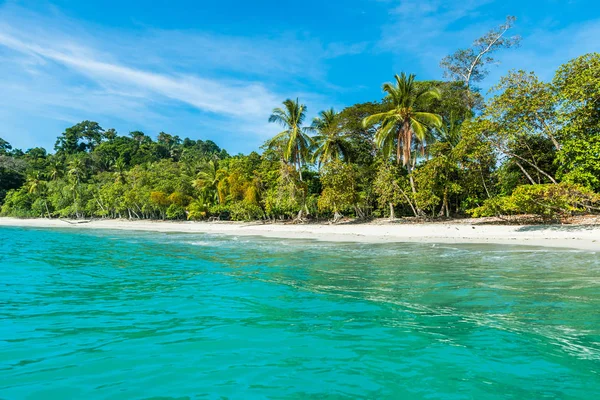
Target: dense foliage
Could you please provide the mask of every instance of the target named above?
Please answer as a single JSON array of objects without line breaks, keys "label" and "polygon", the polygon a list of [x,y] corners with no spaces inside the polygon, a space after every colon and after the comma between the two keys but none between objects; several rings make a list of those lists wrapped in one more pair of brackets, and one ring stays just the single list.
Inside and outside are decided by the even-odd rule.
[{"label": "dense foliage", "polygon": [[[501,79],[485,101],[473,84],[486,73],[474,49],[444,59],[443,64],[457,81],[416,81],[414,75],[396,75],[394,82],[383,85],[385,96],[381,101],[352,105],[338,112],[332,109],[321,112],[310,124],[305,122],[307,107],[297,100],[286,100],[268,119],[284,129],[262,147],[262,152],[232,156],[211,141],[185,139],[162,132],[154,139],[139,131],[122,136],[89,120],[66,129],[57,139],[53,154],[40,147],[21,152],[0,138],[0,202],[2,215],[24,217],[113,218],[191,220],[229,219],[234,220],[332,218],[335,222],[343,216],[362,218],[385,216],[446,217],[532,214],[550,220],[576,213],[595,213],[600,207],[600,54],[587,54],[562,65],[551,82],[542,82],[533,72],[513,71]],[[491,33],[502,36],[509,26]]]}]

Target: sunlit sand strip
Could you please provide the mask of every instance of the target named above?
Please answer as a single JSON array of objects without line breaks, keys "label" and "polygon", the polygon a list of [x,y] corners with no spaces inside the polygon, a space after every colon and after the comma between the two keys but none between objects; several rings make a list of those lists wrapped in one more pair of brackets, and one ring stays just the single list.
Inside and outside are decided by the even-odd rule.
[{"label": "sunlit sand strip", "polygon": [[156,221],[100,220],[80,224],[70,224],[61,220],[0,218],[0,226],[14,226],[47,228],[135,230],[165,232],[223,234],[238,236],[257,236],[287,239],[311,239],[338,242],[383,243],[415,242],[426,243],[451,243],[504,244],[578,249],[589,251],[600,251],[600,226],[555,226],[476,225],[460,224],[378,224],[374,223],[329,225],[325,224],[308,224],[300,225],[220,222],[178,222]]}]

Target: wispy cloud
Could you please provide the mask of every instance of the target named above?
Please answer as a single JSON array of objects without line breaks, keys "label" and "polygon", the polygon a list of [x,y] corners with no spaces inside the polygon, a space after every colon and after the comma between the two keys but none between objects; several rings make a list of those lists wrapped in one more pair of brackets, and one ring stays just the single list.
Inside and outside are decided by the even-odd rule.
[{"label": "wispy cloud", "polygon": [[[199,125],[186,128],[188,132],[209,134],[213,140],[228,135],[227,142],[232,141],[234,151],[256,147],[277,129],[266,122],[271,109],[287,97],[303,95],[305,101],[312,99],[317,105],[326,103],[322,95],[310,91],[297,76],[317,82],[325,82],[326,69],[324,60],[362,51],[363,45],[325,44],[310,38],[296,38],[293,33],[274,38],[263,37],[251,38],[231,37],[200,32],[170,31],[148,28],[134,34],[95,26],[87,29],[80,23],[69,19],[54,10],[49,18],[11,5],[0,6],[0,88],[6,96],[0,103],[13,118],[38,117],[61,122],[65,127],[82,119],[91,119],[127,122],[121,126],[131,127],[136,120],[139,128],[174,130],[182,128],[180,116]],[[10,123],[5,121],[4,127],[0,127],[0,134],[19,142],[19,135],[15,132],[2,132]],[[285,87],[278,86],[283,80]]]},{"label": "wispy cloud", "polygon": [[[381,40],[379,44],[383,49],[392,50],[410,49],[420,54],[428,52],[432,49],[438,48],[445,43],[444,36],[454,39],[472,28],[474,18],[480,15],[479,9],[492,1],[490,0],[466,0],[458,1],[436,0],[404,0],[391,2],[389,12],[391,21],[383,27]],[[461,24],[460,28],[454,25],[463,20],[467,20],[468,24]]]},{"label": "wispy cloud", "polygon": [[[70,44],[59,50],[53,47],[48,43],[41,45],[23,41],[9,35],[0,33],[0,44],[26,55],[30,55],[35,60],[53,61],[80,73],[97,82],[108,89],[120,88],[120,92],[112,91],[116,95],[133,95],[140,98],[143,93],[149,94],[153,93],[170,99],[184,102],[201,110],[216,113],[235,116],[257,115],[263,113],[265,104],[273,104],[277,103],[277,98],[260,83],[230,82],[211,80],[189,75],[171,75],[151,72],[139,69],[131,68],[120,64],[101,61],[93,58],[93,51],[87,48]],[[132,92],[124,93],[123,89],[132,88]]]}]

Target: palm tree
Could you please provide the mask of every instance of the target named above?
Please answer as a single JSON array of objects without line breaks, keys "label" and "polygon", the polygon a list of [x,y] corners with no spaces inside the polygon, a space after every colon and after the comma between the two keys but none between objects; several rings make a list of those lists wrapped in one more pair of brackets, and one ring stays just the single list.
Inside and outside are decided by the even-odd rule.
[{"label": "palm tree", "polygon": [[45,196],[46,192],[46,183],[43,179],[42,175],[38,171],[36,174],[28,177],[26,183],[28,189],[28,193],[38,196],[43,198],[44,203],[47,213],[49,219],[51,217],[47,203],[47,200]]},{"label": "palm tree", "polygon": [[397,162],[400,163],[400,158],[410,173],[411,167],[411,152],[413,136],[420,142],[425,141],[429,129],[442,126],[442,117],[437,114],[421,111],[428,101],[435,98],[440,99],[440,91],[436,88],[432,88],[419,90],[415,84],[415,74],[408,75],[402,72],[400,76],[395,75],[396,84],[384,83],[383,88],[393,108],[389,111],[372,115],[362,120],[365,128],[376,124],[380,124],[375,136],[375,143],[382,149],[384,156],[389,157],[395,144]]},{"label": "palm tree", "polygon": [[301,168],[308,158],[309,154],[309,150],[312,144],[312,139],[308,134],[311,130],[311,128],[302,127],[306,113],[306,106],[299,103],[298,99],[295,101],[288,99],[283,102],[284,108],[275,108],[269,118],[269,122],[278,123],[286,129],[271,139],[267,144],[271,147],[279,147],[282,152],[283,159],[286,161],[296,165],[302,182],[302,175]]},{"label": "palm tree", "polygon": [[347,161],[349,157],[349,146],[346,135],[343,134],[340,127],[339,114],[335,112],[333,108],[330,109],[323,111],[313,120],[312,127],[318,134],[313,137],[314,147],[313,160],[318,162],[320,167],[320,165],[336,159],[342,158]]},{"label": "palm tree", "polygon": [[224,169],[219,167],[218,159],[212,159],[201,166],[196,178],[192,183],[193,187],[197,189],[201,194],[202,198],[206,199],[215,204],[222,204],[225,200],[225,193],[224,180],[226,173]]},{"label": "palm tree", "polygon": [[456,147],[462,138],[462,134],[460,129],[461,125],[460,124],[452,113],[451,113],[447,124],[443,124],[437,128],[438,138],[439,142],[449,143],[452,148]]},{"label": "palm tree", "polygon": [[67,172],[73,183],[72,189],[73,193],[73,199],[75,207],[75,212],[76,218],[79,218],[78,207],[78,203],[77,199],[79,194],[79,187],[82,179],[85,173],[85,167],[86,169],[85,161],[81,157],[77,157],[68,162],[68,168]]},{"label": "palm tree", "polygon": [[115,172],[114,170],[113,175],[115,178],[115,183],[119,183],[123,184],[126,183],[126,164],[123,158],[119,157],[116,162],[115,165]]},{"label": "palm tree", "polygon": [[64,170],[62,166],[62,164],[59,160],[53,159],[54,160],[50,163],[49,170],[49,176],[52,181],[56,180],[62,177]]},{"label": "palm tree", "polygon": [[80,156],[71,160],[68,164],[68,174],[76,185],[79,185],[83,176],[85,172],[85,166],[86,168],[85,162]]}]

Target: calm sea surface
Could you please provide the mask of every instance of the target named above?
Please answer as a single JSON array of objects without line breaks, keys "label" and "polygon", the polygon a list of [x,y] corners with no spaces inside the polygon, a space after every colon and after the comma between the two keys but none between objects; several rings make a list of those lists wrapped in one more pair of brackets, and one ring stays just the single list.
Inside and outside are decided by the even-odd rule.
[{"label": "calm sea surface", "polygon": [[0,399],[300,398],[501,399],[600,399],[600,255],[592,252],[488,245],[374,244],[347,244],[205,235],[0,228]]}]

